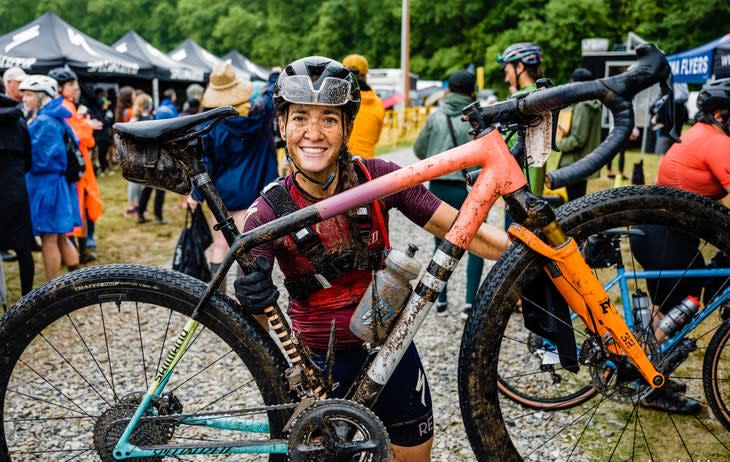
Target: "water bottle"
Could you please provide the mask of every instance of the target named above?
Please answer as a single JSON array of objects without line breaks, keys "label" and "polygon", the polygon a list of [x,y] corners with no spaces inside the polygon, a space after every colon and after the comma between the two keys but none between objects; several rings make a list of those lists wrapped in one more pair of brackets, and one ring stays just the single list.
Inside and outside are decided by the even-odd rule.
[{"label": "water bottle", "polygon": [[698,311],[700,306],[700,301],[695,297],[690,295],[681,302],[681,303],[669,310],[662,320],[659,322],[658,327],[665,333],[667,337],[671,336],[693,318]]},{"label": "water bottle", "polygon": [[649,306],[649,302],[647,294],[640,289],[638,287],[632,295],[632,305],[635,329],[638,332],[653,332],[652,326],[653,314]]},{"label": "water bottle", "polygon": [[418,249],[414,244],[409,244],[406,253],[395,249],[390,251],[385,260],[385,268],[376,272],[370,285],[364,294],[350,321],[350,329],[356,336],[365,341],[371,343],[384,338],[387,334],[390,326],[406,303],[412,291],[410,281],[420,273],[421,265],[414,257]]}]

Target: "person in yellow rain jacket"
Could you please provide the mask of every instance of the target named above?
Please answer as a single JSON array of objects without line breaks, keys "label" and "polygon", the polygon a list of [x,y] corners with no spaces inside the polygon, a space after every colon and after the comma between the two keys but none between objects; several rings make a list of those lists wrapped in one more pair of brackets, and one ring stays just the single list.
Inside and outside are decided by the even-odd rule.
[{"label": "person in yellow rain jacket", "polygon": [[351,54],[344,58],[343,65],[347,68],[357,77],[360,88],[361,101],[360,109],[354,122],[354,126],[348,144],[348,149],[353,153],[364,158],[375,158],[375,147],[378,143],[383,126],[385,111],[382,101],[375,91],[368,85],[366,81],[369,68],[367,59],[363,56],[358,54]]}]

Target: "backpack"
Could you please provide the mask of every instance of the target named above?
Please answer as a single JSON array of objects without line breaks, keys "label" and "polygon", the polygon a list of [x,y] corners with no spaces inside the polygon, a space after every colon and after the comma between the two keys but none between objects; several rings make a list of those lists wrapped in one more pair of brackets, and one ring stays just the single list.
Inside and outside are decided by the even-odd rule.
[{"label": "backpack", "polygon": [[67,165],[65,175],[66,180],[69,184],[77,182],[82,178],[85,171],[85,161],[76,141],[67,130],[64,134],[64,142],[66,150],[67,160]]}]

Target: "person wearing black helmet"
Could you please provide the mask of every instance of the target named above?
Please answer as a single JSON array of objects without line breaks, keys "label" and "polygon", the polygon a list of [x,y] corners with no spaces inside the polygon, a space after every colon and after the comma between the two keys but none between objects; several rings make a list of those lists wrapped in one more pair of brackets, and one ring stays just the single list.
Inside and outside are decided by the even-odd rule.
[{"label": "person wearing black helmet", "polygon": [[[697,98],[697,107],[701,114],[699,121],[685,132],[678,143],[674,143],[661,160],[656,184],[692,192],[717,200],[725,199],[730,190],[730,78],[710,82],[704,85]],[[726,267],[730,265],[730,259],[722,253],[713,256],[709,263],[700,258],[700,242],[696,237],[677,232],[665,226],[641,226],[643,233],[631,236],[631,248],[637,261],[646,269],[681,268],[701,269],[707,267]],[[703,280],[688,278],[677,280],[664,278],[649,286],[649,294],[653,302],[657,320],[678,304],[689,294],[698,298],[704,293],[705,303],[724,287],[725,278],[710,278]],[[699,403],[670,391],[658,391],[640,402],[644,406],[682,413],[693,413],[699,410]],[[660,329],[655,329],[656,338],[662,342],[665,336]],[[721,309],[720,315],[724,319],[730,317],[726,309]],[[666,248],[674,249],[667,258]]]},{"label": "person wearing black helmet", "polygon": [[82,226],[76,227],[70,235],[76,238],[78,246],[80,262],[84,264],[96,260],[96,254],[87,251],[87,239],[94,223],[100,218],[102,211],[102,204],[90,151],[95,145],[93,131],[103,128],[103,124],[96,120],[89,119],[78,114],[77,105],[80,95],[80,89],[75,72],[67,67],[60,67],[50,70],[49,76],[57,81],[59,94],[63,97],[62,105],[71,112],[71,116],[66,119],[79,141],[79,148],[85,160],[85,171],[82,177],[77,183],[79,206],[81,212]]},{"label": "person wearing black helmet", "polygon": [[[343,397],[358,374],[367,355],[362,341],[349,330],[350,319],[371,281],[374,270],[382,268],[384,254],[389,246],[387,234],[387,211],[396,207],[411,221],[442,238],[458,212],[434,196],[422,184],[359,209],[340,215],[253,249],[250,254],[255,258],[256,271],[238,278],[234,285],[240,304],[252,314],[259,315],[277,300],[279,293],[270,277],[274,258],[284,275],[289,299],[288,312],[294,331],[315,356],[315,360],[323,367],[331,328],[334,323],[336,345],[333,378],[339,385],[328,397]],[[360,102],[360,94],[356,78],[341,63],[325,57],[313,56],[297,60],[284,68],[275,85],[274,96],[281,136],[286,142],[286,154],[290,159],[292,170],[288,176],[268,185],[250,208],[244,222],[244,230],[249,230],[296,210],[400,168],[393,163],[377,158],[363,160],[355,157],[347,150],[347,143]],[[427,381],[416,347],[411,344],[372,409],[383,421],[389,433],[395,461],[429,461],[433,434],[433,419]],[[496,259],[509,244],[505,232],[483,225],[469,249],[484,258]]]}]

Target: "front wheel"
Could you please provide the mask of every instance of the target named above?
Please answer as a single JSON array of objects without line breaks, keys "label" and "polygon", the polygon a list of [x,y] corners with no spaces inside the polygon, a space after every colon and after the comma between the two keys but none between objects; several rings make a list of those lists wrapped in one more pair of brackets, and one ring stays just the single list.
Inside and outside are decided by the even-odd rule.
[{"label": "front wheel", "polygon": [[[27,461],[69,460],[82,461],[114,460],[111,452],[128,418],[132,415],[206,288],[200,281],[174,271],[137,265],[102,265],[79,270],[60,277],[28,294],[0,322],[0,406],[2,418],[0,429],[0,460]],[[292,402],[283,373],[287,364],[272,339],[229,298],[217,292],[200,312],[200,325],[189,348],[167,384],[163,397],[155,402],[147,413],[163,415],[236,411]],[[152,444],[191,444],[243,438],[236,433],[202,427],[179,426],[168,421],[140,425],[140,431],[132,436],[132,442]],[[277,410],[268,413],[270,436],[280,438],[282,429],[291,411]],[[268,455],[260,455],[236,460],[266,460]],[[250,416],[265,420],[268,414]],[[260,439],[269,435],[252,435]]]},{"label": "front wheel", "polygon": [[[467,433],[478,460],[512,461],[517,460],[554,461],[579,460],[727,460],[730,455],[730,433],[714,418],[703,395],[702,370],[703,356],[710,337],[721,323],[714,312],[687,336],[696,341],[697,348],[675,367],[669,377],[683,381],[687,390],[674,392],[675,396],[699,401],[699,410],[691,415],[656,409],[657,401],[648,402],[644,397],[648,387],[634,376],[621,373],[631,369],[617,357],[602,360],[579,350],[591,347],[587,339],[585,326],[579,321],[572,322],[579,351],[585,361],[578,375],[560,370],[561,382],[553,383],[538,374],[527,331],[513,320],[524,300],[536,301],[533,282],[543,271],[545,259],[516,241],[495,265],[480,289],[474,311],[465,328],[459,359],[459,389],[461,409]],[[582,245],[591,236],[614,236],[619,244],[619,252],[627,273],[642,269],[635,255],[637,248],[628,241],[648,229],[640,225],[662,225],[662,229],[678,230],[696,237],[699,243],[692,259],[708,261],[717,251],[730,252],[730,211],[717,203],[693,194],[660,187],[630,187],[606,190],[569,203],[556,211],[557,218],[566,233]],[[537,398],[538,404],[552,400],[562,403],[569,397],[580,398],[570,405],[527,409],[499,392],[499,377],[526,396]],[[606,286],[617,274],[617,265],[612,263],[593,270],[596,277]],[[620,313],[628,302],[616,287],[606,290]],[[638,286],[645,292],[652,293],[648,280],[629,280],[629,294]],[[657,341],[638,335],[638,340],[646,339],[646,351],[657,352]],[[678,248],[666,248],[657,252],[659,259],[677,254]],[[670,357],[672,350],[651,356],[658,361]],[[672,283],[669,287],[688,287]]]}]

